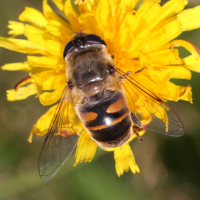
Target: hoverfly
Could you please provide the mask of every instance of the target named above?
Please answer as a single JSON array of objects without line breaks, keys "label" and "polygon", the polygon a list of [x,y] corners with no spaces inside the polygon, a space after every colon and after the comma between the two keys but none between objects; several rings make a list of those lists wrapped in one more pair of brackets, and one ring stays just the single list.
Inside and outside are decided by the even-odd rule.
[{"label": "hoverfly", "polygon": [[[69,79],[57,106],[56,110],[45,139],[41,152],[38,165],[40,175],[43,180],[48,180],[58,171],[68,158],[75,147],[78,139],[77,131],[73,128],[82,123],[93,141],[95,141],[101,148],[106,149],[121,146],[135,133],[140,139],[138,132],[146,127],[150,130],[173,136],[183,136],[183,123],[179,117],[165,102],[134,79],[130,75],[115,67],[113,63],[113,58],[107,53],[106,44],[102,38],[94,34],[87,34],[83,32],[79,32],[65,45],[63,56],[68,66],[67,75]],[[151,119],[148,125],[142,124],[141,119],[142,108],[150,113]],[[127,95],[129,95],[129,102],[131,98],[133,106],[131,110],[129,106]],[[137,99],[137,106],[136,105],[135,99]]]}]

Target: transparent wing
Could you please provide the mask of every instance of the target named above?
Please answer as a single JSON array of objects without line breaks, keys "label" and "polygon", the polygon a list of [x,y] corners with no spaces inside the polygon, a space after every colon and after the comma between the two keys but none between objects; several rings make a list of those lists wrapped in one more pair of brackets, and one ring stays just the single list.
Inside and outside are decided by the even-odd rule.
[{"label": "transparent wing", "polygon": [[122,80],[122,86],[126,93],[129,97],[128,98],[132,105],[130,109],[133,113],[135,115],[142,121],[147,118],[149,117],[149,122],[147,129],[167,135],[172,136],[179,137],[177,136],[182,136],[184,132],[184,129],[183,124],[180,118],[174,110],[169,106],[161,99],[152,92],[143,86],[141,84],[131,77],[126,75],[126,73],[125,73],[119,69],[116,69],[119,76],[124,77],[125,77],[123,82]]},{"label": "transparent wing", "polygon": [[60,100],[58,104],[54,115],[49,128],[41,150],[38,166],[39,173],[41,178],[45,181],[49,180],[53,176],[54,176],[61,167],[67,160],[74,149],[77,143],[78,135],[76,134],[78,130],[78,126],[80,122],[77,116],[73,106],[70,102],[70,90],[67,85],[64,90]]}]

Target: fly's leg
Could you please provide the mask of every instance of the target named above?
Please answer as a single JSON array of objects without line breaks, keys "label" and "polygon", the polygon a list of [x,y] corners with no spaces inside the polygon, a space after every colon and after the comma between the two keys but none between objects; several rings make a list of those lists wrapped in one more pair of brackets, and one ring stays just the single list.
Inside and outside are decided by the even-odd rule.
[{"label": "fly's leg", "polygon": [[139,142],[142,142],[143,140],[143,136],[142,138],[139,134],[139,132],[143,130],[143,125],[142,124],[136,115],[134,115],[131,111],[131,118],[134,125],[133,126],[133,130],[135,135],[136,133],[136,136]]}]

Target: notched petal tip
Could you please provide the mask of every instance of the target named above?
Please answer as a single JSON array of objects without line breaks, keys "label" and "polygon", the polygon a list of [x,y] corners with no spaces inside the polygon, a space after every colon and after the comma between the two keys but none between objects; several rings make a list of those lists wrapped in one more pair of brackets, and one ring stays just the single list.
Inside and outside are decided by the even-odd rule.
[{"label": "notched petal tip", "polygon": [[134,156],[132,151],[129,145],[130,144],[124,144],[123,146],[119,147],[116,148],[114,152],[115,166],[117,175],[119,176],[123,175],[124,172],[128,172],[130,167],[132,173],[140,172],[138,165],[136,164]]},{"label": "notched petal tip", "polygon": [[32,143],[33,133],[31,132],[27,140],[27,142]]},{"label": "notched petal tip", "polygon": [[96,152],[97,146],[97,145],[90,137],[86,130],[84,130],[80,137],[78,141],[76,153],[75,157],[75,161],[74,165],[75,167],[78,163],[85,162],[91,162]]}]

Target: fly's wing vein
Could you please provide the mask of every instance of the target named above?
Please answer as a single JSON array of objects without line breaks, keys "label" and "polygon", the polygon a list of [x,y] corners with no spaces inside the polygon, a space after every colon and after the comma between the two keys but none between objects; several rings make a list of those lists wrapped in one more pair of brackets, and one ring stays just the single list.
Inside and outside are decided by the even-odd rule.
[{"label": "fly's wing vein", "polygon": [[80,123],[73,106],[71,103],[70,98],[71,93],[69,88],[66,86],[61,97],[59,101],[54,115],[47,133],[40,155],[38,166],[39,173],[41,178],[45,181],[49,179],[57,173],[57,172],[66,161],[69,157],[74,149],[77,143],[78,137],[76,127]]},{"label": "fly's wing vein", "polygon": [[[180,118],[177,113],[160,98],[141,84],[131,77],[130,76],[126,76],[126,77],[122,82],[122,86],[125,91],[127,96],[128,96],[129,101],[131,101],[132,106],[130,106],[132,109],[133,114],[137,115],[138,117],[141,121],[145,118],[143,115],[145,113],[149,113],[150,118],[149,120],[148,129],[157,132],[171,136],[182,136],[184,132],[183,124]],[[119,69],[116,69],[118,76],[122,76],[123,77],[124,72]]]}]

